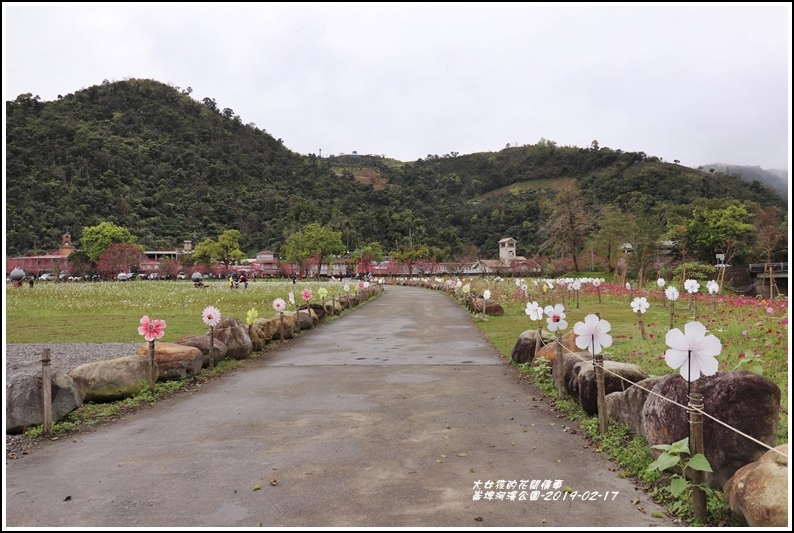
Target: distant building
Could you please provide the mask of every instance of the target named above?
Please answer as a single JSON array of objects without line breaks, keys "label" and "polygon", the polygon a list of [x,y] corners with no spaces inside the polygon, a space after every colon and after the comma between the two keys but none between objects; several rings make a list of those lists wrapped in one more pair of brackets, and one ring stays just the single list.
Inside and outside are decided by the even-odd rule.
[{"label": "distant building", "polygon": [[57,271],[67,270],[68,258],[75,250],[71,240],[71,235],[68,231],[62,235],[62,243],[59,249],[43,255],[35,255],[11,258],[8,258],[6,262],[6,274],[10,273],[15,267],[19,267],[28,275],[33,275],[38,276],[44,273],[53,273]]}]

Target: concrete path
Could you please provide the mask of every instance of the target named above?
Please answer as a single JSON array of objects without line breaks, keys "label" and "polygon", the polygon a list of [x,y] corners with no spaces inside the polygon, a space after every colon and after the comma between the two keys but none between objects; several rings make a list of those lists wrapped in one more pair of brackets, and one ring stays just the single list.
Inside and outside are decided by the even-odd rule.
[{"label": "concrete path", "polygon": [[[259,358],[253,366],[205,385],[199,393],[182,394],[71,440],[54,442],[6,465],[5,523],[9,527],[241,527],[455,527],[626,528],[675,527],[674,522],[629,480],[618,477],[619,468],[594,451],[573,424],[558,416],[541,397],[487,342],[466,311],[440,291],[389,285],[383,294],[337,320],[310,331]],[[563,493],[559,486],[570,487],[576,493]],[[656,510],[665,518],[650,516]]]}]

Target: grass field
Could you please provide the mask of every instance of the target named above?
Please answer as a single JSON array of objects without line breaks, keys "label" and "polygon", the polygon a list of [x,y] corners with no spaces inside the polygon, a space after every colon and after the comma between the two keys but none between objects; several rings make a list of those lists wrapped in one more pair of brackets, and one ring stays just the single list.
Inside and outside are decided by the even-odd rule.
[{"label": "grass field", "polygon": [[40,282],[31,288],[6,286],[6,343],[136,342],[143,340],[137,331],[142,315],[166,321],[165,336],[160,340],[170,342],[185,336],[205,333],[207,329],[202,320],[202,310],[208,306],[216,306],[223,316],[234,316],[245,322],[248,311],[253,308],[260,317],[277,316],[273,306],[274,299],[281,298],[287,303],[286,311],[296,310],[288,297],[291,292],[296,305],[303,305],[302,291],[309,288],[312,292],[311,303],[321,303],[319,292],[323,287],[328,293],[324,300],[355,293],[358,287],[357,283],[325,282],[273,282],[265,281],[249,282],[249,288],[230,289],[226,281],[206,282],[205,288],[196,288],[191,281],[154,281],[75,283]]}]

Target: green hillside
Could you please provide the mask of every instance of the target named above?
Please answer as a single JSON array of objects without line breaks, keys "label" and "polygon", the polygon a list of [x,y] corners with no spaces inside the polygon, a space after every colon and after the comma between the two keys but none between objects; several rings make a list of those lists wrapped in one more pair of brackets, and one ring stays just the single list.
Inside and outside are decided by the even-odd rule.
[{"label": "green hillside", "polygon": [[786,200],[764,185],[665,162],[645,154],[594,146],[584,148],[557,145],[552,141],[486,153],[433,155],[410,163],[370,156],[347,155],[322,158],[288,151],[282,140],[237,116],[231,108],[219,109],[211,97],[197,101],[189,92],[153,80],[135,79],[96,85],[47,103],[27,93],[7,103],[6,186],[7,256],[39,253],[59,247],[61,235],[68,229],[79,249],[81,230],[107,220],[128,229],[148,249],[173,249],[186,240],[198,242],[234,227],[242,233],[241,247],[250,257],[263,248],[278,252],[289,234],[314,221],[339,231],[349,249],[377,240],[386,251],[411,244],[424,244],[445,257],[463,254],[475,246],[483,256],[496,256],[496,242],[507,235],[516,238],[524,255],[542,252],[541,224],[562,182],[575,183],[589,203],[587,212],[596,220],[599,206],[610,204],[624,210],[654,211],[660,225],[670,224],[665,212],[679,216],[697,201],[732,198],[751,206],[786,208]]}]

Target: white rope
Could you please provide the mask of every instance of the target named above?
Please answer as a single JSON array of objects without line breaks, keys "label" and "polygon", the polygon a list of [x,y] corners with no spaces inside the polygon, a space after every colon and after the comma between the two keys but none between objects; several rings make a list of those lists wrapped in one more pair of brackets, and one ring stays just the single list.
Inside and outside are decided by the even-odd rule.
[{"label": "white rope", "polygon": [[[646,388],[634,383],[620,375],[605,368],[603,364],[599,365],[593,361],[594,366],[599,366],[605,371],[632,385],[641,389],[681,408],[688,412],[697,412],[711,419],[742,436],[758,444],[787,458],[787,454],[762,442],[747,434],[710,415],[703,410],[686,406]],[[562,344],[555,340],[554,342],[558,342],[563,349],[572,354],[575,354]]]}]

